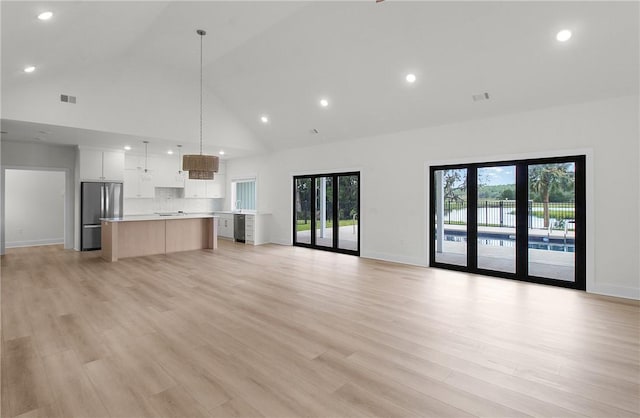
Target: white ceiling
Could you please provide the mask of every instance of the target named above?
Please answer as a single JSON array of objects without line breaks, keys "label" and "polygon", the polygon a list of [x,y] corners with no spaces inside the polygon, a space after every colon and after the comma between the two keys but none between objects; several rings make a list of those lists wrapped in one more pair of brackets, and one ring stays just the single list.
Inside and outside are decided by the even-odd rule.
[{"label": "white ceiling", "polygon": [[[639,10],[637,2],[405,2],[389,0],[377,5],[374,0],[350,2],[214,2],[97,2],[2,2],[2,84],[28,89],[29,78],[22,73],[23,64],[37,59],[39,78],[56,84],[80,68],[91,69],[93,78],[108,83],[109,88],[126,97],[132,93],[116,82],[123,70],[140,71],[164,71],[191,79],[197,76],[198,49],[196,28],[206,29],[204,59],[207,94],[214,94],[228,111],[244,125],[263,149],[278,149],[375,135],[507,113],[639,93]],[[34,131],[49,131],[46,141],[117,146],[133,132],[116,132],[97,121],[80,135],[71,135],[67,129],[44,128],[37,113],[22,121],[3,121],[3,140],[33,140]],[[574,35],[566,44],[555,41],[555,34],[562,28],[570,28]],[[38,22],[34,15],[47,8],[56,14],[50,22]],[[471,95],[488,91],[489,101],[472,102]],[[419,80],[411,86],[403,81],[408,71],[416,74]],[[238,146],[235,156],[252,154],[248,146]],[[159,148],[176,141],[172,138],[158,138]],[[260,114],[268,114],[272,122],[264,126],[259,120]],[[318,107],[320,97],[329,97],[329,108]],[[194,124],[177,116],[173,124]]]}]

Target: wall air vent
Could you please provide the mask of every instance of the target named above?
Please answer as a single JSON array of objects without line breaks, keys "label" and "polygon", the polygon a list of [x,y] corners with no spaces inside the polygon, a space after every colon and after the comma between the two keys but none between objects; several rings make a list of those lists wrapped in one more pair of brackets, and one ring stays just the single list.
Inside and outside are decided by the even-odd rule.
[{"label": "wall air vent", "polygon": [[484,100],[488,100],[489,98],[489,93],[487,92],[483,92],[485,93],[471,95],[474,102],[482,101]]},{"label": "wall air vent", "polygon": [[60,97],[60,101],[63,102],[67,103],[76,104],[76,96],[61,94]]}]

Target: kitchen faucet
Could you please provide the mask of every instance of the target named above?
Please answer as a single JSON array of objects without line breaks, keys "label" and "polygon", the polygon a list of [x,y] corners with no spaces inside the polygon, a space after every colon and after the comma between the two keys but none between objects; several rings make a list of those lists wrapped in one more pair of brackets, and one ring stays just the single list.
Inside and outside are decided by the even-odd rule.
[{"label": "kitchen faucet", "polygon": [[241,200],[236,200],[235,204],[235,208],[237,211],[241,211],[242,207],[241,209]]}]

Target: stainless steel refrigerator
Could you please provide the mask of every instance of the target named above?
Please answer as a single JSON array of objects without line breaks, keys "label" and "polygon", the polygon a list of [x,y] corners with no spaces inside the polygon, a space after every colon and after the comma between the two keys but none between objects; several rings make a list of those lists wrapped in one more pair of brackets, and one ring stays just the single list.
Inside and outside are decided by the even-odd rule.
[{"label": "stainless steel refrigerator", "polygon": [[123,213],[123,183],[93,182],[83,182],[81,185],[81,249],[82,251],[93,250],[97,250],[101,248],[101,223],[100,218],[114,218],[121,217]]}]

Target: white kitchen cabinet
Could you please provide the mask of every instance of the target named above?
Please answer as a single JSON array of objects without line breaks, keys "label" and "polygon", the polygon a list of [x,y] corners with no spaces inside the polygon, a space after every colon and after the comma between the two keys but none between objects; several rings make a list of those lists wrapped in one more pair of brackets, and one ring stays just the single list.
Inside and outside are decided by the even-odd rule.
[{"label": "white kitchen cabinet", "polygon": [[255,214],[247,214],[245,218],[245,243],[253,245],[262,245],[270,242],[269,230],[270,218],[271,214],[260,213]]},{"label": "white kitchen cabinet", "polygon": [[225,194],[225,175],[221,175],[216,173],[214,176],[214,180],[210,181],[205,181],[206,187],[206,198],[224,198]]},{"label": "white kitchen cabinet", "polygon": [[103,151],[103,176],[105,180],[118,180],[122,181],[124,178],[124,153],[119,152]]},{"label": "white kitchen cabinet", "polygon": [[124,172],[124,198],[154,198],[154,186],[152,181],[147,181],[142,179],[143,169],[126,169]]},{"label": "white kitchen cabinet", "polygon": [[206,180],[196,180],[186,179],[184,183],[184,198],[206,198]]},{"label": "white kitchen cabinet", "polygon": [[223,187],[224,183],[214,180],[192,180],[188,179],[184,181],[184,190],[185,188],[184,197],[187,198],[224,198]]},{"label": "white kitchen cabinet", "polygon": [[245,242],[249,244],[254,244],[255,242],[255,216],[253,215],[246,215],[245,218]]},{"label": "white kitchen cabinet", "polygon": [[232,214],[217,214],[218,218],[218,236],[224,238],[234,240],[234,219]]},{"label": "white kitchen cabinet", "polygon": [[81,180],[108,181],[124,181],[124,153],[115,151],[105,151],[90,149],[80,149],[80,176]]},{"label": "white kitchen cabinet", "polygon": [[171,156],[166,158],[160,157],[154,157],[154,174],[153,182],[156,188],[157,187],[185,188],[185,179],[178,176],[178,172],[179,164],[177,156],[175,157]]}]

